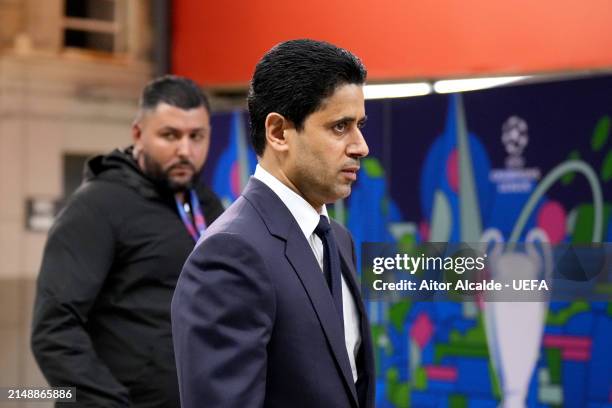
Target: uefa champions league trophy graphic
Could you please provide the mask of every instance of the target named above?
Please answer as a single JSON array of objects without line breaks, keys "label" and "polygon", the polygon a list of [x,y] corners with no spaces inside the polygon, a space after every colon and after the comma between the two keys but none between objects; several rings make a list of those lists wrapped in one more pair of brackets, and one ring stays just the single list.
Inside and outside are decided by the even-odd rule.
[{"label": "uefa champions league trophy graphic", "polygon": [[[458,218],[460,241],[466,243],[488,242],[493,244],[492,260],[489,264],[495,276],[516,279],[532,279],[537,276],[549,279],[552,269],[552,255],[547,234],[539,228],[532,229],[526,234],[524,247],[528,251],[520,253],[513,252],[517,243],[521,237],[531,215],[552,185],[568,173],[581,173],[589,183],[593,200],[593,229],[592,242],[597,243],[601,241],[603,224],[603,201],[601,187],[596,174],[586,162],[579,160],[568,160],[556,166],[538,183],[523,208],[505,245],[502,234],[497,229],[489,229],[483,233],[481,216],[464,109],[461,94],[453,94],[451,98],[452,129],[455,133],[458,156],[458,193],[459,214]],[[528,302],[484,302],[484,309],[487,338],[493,365],[504,395],[500,406],[505,408],[524,407],[529,385],[538,356],[549,300],[543,296],[540,300],[532,294]],[[449,239],[452,222],[450,203],[443,191],[436,189],[432,208],[430,242],[444,242]]]},{"label": "uefa champions league trophy graphic", "polygon": [[[512,290],[508,289],[498,294],[486,294],[487,299],[484,303],[484,314],[488,345],[493,366],[497,373],[503,396],[500,406],[506,408],[519,408],[524,406],[531,376],[539,355],[540,346],[548,304],[547,292],[535,292],[528,294],[528,301],[519,301],[511,296]],[[545,279],[549,283],[552,273],[552,254],[546,233],[542,229],[534,228],[527,234],[525,247],[526,252],[505,252],[502,234],[496,229],[488,229],[483,233],[482,241],[494,248],[489,253],[489,277],[499,282],[511,282],[517,280]],[[538,253],[536,243],[540,243],[542,255]],[[496,301],[496,295],[502,300]]]},{"label": "uefa champions league trophy graphic", "polygon": [[[539,354],[541,340],[548,308],[548,297],[544,295],[529,294],[529,301],[484,301],[484,309],[487,337],[492,362],[504,397],[500,405],[504,408],[521,408],[526,406],[526,399],[529,385]],[[552,251],[545,232],[537,228],[530,230],[525,239],[526,253],[514,252],[515,246],[525,226],[530,215],[549,188],[565,174],[576,171],[582,173],[589,183],[593,197],[594,220],[592,241],[596,243],[601,241],[603,214],[603,202],[601,189],[595,173],[587,163],[577,160],[571,160],[557,166],[537,185],[521,212],[505,249],[502,235],[497,229],[488,229],[482,235],[481,242],[494,244],[490,264],[492,278],[507,280],[536,279],[543,278],[550,282],[552,271]],[[539,242],[543,253],[542,258],[538,255],[535,243]]]}]

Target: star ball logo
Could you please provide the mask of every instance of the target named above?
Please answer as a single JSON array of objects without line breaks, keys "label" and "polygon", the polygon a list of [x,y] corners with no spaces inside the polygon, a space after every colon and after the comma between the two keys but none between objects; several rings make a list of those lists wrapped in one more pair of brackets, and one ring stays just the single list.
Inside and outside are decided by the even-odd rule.
[{"label": "star ball logo", "polygon": [[492,183],[496,184],[498,192],[502,194],[522,194],[530,192],[540,177],[540,170],[537,168],[526,168],[523,153],[529,142],[528,127],[527,122],[523,119],[515,115],[508,118],[502,125],[501,141],[508,155],[505,160],[505,167],[492,169],[489,174],[489,178]]},{"label": "star ball logo", "polygon": [[524,167],[525,161],[522,154],[529,141],[528,130],[528,126],[525,120],[517,116],[510,116],[502,126],[502,134],[501,139],[506,151],[509,155],[506,159],[506,168],[520,168]]}]

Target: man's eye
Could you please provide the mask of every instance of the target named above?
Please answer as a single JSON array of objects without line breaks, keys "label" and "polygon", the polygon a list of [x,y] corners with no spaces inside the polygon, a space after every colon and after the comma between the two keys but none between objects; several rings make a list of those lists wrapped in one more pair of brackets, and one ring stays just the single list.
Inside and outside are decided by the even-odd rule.
[{"label": "man's eye", "polygon": [[163,138],[167,140],[174,140],[176,139],[176,135],[174,133],[170,132],[165,132],[160,134],[162,138]]},{"label": "man's eye", "polygon": [[365,121],[362,121],[358,122],[357,126],[359,129],[363,129],[365,127],[366,123]]},{"label": "man's eye", "polygon": [[333,128],[335,132],[341,133],[345,132],[347,128],[347,123],[345,122],[339,122],[341,123],[335,124]]},{"label": "man's eye", "polygon": [[190,134],[190,138],[195,141],[200,141],[204,139],[205,138],[205,134],[202,132],[196,132],[198,133],[194,133]]}]

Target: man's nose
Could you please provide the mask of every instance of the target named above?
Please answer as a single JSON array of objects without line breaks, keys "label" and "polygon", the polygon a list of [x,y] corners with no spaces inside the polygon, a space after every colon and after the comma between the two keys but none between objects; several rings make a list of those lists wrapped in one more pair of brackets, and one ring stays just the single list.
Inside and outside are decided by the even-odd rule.
[{"label": "man's nose", "polygon": [[188,136],[183,136],[178,140],[177,145],[177,154],[182,157],[188,157],[190,156],[191,148],[191,144],[190,140]]},{"label": "man's nose", "polygon": [[369,153],[369,148],[362,133],[360,129],[357,129],[355,133],[355,138],[352,143],[348,146],[347,153],[350,157],[361,158],[366,157]]}]

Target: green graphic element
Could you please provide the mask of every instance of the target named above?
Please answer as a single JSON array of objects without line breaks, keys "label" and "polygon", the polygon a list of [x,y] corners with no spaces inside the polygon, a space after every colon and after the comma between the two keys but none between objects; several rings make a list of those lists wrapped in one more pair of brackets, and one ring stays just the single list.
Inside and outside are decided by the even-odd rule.
[{"label": "green graphic element", "polygon": [[471,345],[486,346],[486,336],[484,328],[482,324],[482,319],[478,318],[478,324],[474,328],[470,329],[463,335],[457,330],[451,331],[450,336],[450,344],[460,344]]},{"label": "green graphic element", "polygon": [[568,212],[568,214],[566,220],[566,231],[569,236],[573,235],[575,230],[577,217],[577,211],[575,208]]},{"label": "green graphic element", "polygon": [[591,146],[594,151],[599,151],[602,149],[606,142],[610,133],[611,121],[610,117],[606,115],[599,120],[596,125],[594,131],[591,141]]},{"label": "green graphic element", "polygon": [[445,356],[478,357],[489,358],[486,337],[482,315],[479,315],[476,326],[466,332],[465,335],[461,335],[459,331],[455,330],[451,331],[449,338],[449,343],[435,345],[434,350],[434,359],[436,363],[440,363]]},{"label": "green graphic element", "polygon": [[608,295],[612,296],[612,283],[601,283],[594,289],[595,293],[600,294]]},{"label": "green graphic element", "polygon": [[398,242],[398,246],[401,248],[413,248],[416,244],[417,243],[415,234],[404,234],[400,239]]},{"label": "green graphic element", "polygon": [[434,358],[436,362],[440,362],[444,357],[449,356],[469,357],[484,358],[488,358],[489,354],[487,350],[482,347],[484,346],[472,345],[466,345],[468,344],[458,345],[443,344],[435,346],[435,351]]},{"label": "green graphic element", "polygon": [[[571,183],[574,179],[576,175],[576,173],[574,172],[570,172],[566,174],[561,178],[561,182],[563,185],[567,185]],[[574,150],[568,155],[568,160],[576,160],[580,159],[580,155],[579,151],[575,150]]]},{"label": "green graphic element", "polygon": [[371,178],[380,178],[384,176],[384,170],[380,164],[376,159],[372,158],[362,159],[362,165],[367,175]]},{"label": "green graphic element", "polygon": [[439,364],[445,356],[460,357],[474,357],[487,359],[488,373],[491,380],[491,391],[494,397],[499,400],[501,399],[501,387],[490,358],[484,325],[483,315],[479,313],[476,326],[469,330],[463,335],[457,330],[452,330],[449,336],[449,344],[441,344],[434,346],[434,361]]},{"label": "green graphic element", "polygon": [[[384,352],[388,355],[392,355],[393,351],[393,346],[390,341],[383,340],[387,338],[386,327],[382,325],[373,325],[371,329],[372,336],[374,344],[376,344],[380,349],[381,345],[384,347]],[[378,372],[378,367],[377,370]]]},{"label": "green graphic element", "polygon": [[601,189],[596,174],[586,162],[579,160],[571,160],[560,164],[551,170],[543,180],[539,183],[523,208],[511,234],[509,241],[509,250],[514,250],[513,244],[517,242],[526,224],[528,219],[536,205],[552,185],[565,174],[572,171],[577,171],[582,173],[588,180],[593,196],[594,216],[592,242],[596,243],[601,242],[603,225],[603,198]]},{"label": "green graphic element", "polygon": [[549,311],[546,319],[546,324],[552,326],[562,326],[566,324],[574,316],[584,312],[588,312],[590,309],[589,303],[582,301],[576,301],[566,308],[561,310],[556,313]]},{"label": "green graphic element", "polygon": [[406,382],[401,383],[398,381],[399,377],[398,369],[392,368],[387,371],[386,375],[387,381],[387,397],[390,402],[396,407],[401,408],[410,406],[410,385]]},{"label": "green graphic element", "polygon": [[550,380],[552,384],[561,384],[561,373],[562,367],[561,350],[557,348],[546,348],[546,358],[550,374]]},{"label": "green graphic element", "polygon": [[389,312],[389,318],[391,322],[397,331],[400,332],[402,331],[404,321],[406,316],[409,312],[411,307],[411,302],[407,300],[405,301],[401,301],[394,304],[390,307]]},{"label": "green graphic element", "polygon": [[601,173],[601,177],[603,182],[607,182],[611,180],[612,180],[612,150],[609,150],[602,164]]},{"label": "green graphic element", "polygon": [[[575,208],[576,216],[575,228],[571,237],[571,241],[573,244],[586,243],[590,243],[594,234],[595,208],[590,204],[582,204]],[[606,204],[603,208],[603,220],[602,222],[605,226],[612,210],[612,205]]]},{"label": "green graphic element", "polygon": [[448,403],[450,408],[467,408],[468,406],[467,398],[465,396],[458,394],[452,394],[454,395],[450,395]]},{"label": "green graphic element", "polygon": [[490,358],[487,365],[489,377],[491,380],[491,391],[493,395],[497,400],[501,400],[502,396],[502,392],[501,387],[498,376],[495,371],[495,370],[492,362]]},{"label": "green graphic element", "polygon": [[427,387],[427,376],[426,372],[424,368],[420,367],[416,371],[414,379],[414,389],[417,390],[425,390]]}]

